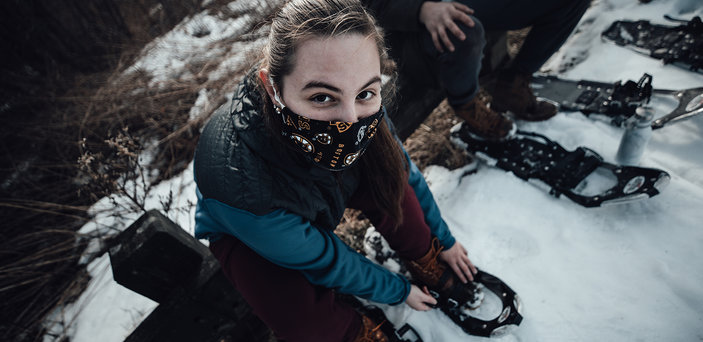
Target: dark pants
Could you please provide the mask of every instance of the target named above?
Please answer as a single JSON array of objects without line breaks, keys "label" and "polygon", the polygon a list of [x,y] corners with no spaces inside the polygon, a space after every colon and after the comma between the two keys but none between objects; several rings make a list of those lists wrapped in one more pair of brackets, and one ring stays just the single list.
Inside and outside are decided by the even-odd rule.
[{"label": "dark pants", "polygon": [[[460,105],[468,102],[475,96],[479,88],[478,76],[480,71],[483,48],[485,44],[484,30],[511,30],[532,27],[512,65],[516,71],[531,74],[537,71],[560,47],[571,33],[590,4],[590,0],[543,0],[539,1],[519,0],[457,0],[473,9],[475,26],[471,28],[460,25],[467,38],[461,42],[449,32],[456,50],[451,52],[438,53],[428,31],[424,30],[417,42],[429,65],[429,71],[437,76],[441,85],[447,92],[449,102],[453,105]],[[400,73],[417,71],[401,70]]]},{"label": "dark pants", "polygon": [[[300,272],[284,268],[267,261],[234,237],[227,236],[210,244],[211,250],[222,266],[225,274],[253,309],[255,314],[273,330],[278,339],[291,342],[296,341],[350,341],[354,339],[361,326],[360,316],[352,307],[335,299],[334,290],[311,284]],[[392,220],[373,207],[367,194],[358,193],[350,202],[348,206],[362,210],[401,258],[416,259],[425,254],[430,248],[430,232],[414,192],[410,186],[406,186],[403,202],[404,220],[403,224],[394,230]]]}]

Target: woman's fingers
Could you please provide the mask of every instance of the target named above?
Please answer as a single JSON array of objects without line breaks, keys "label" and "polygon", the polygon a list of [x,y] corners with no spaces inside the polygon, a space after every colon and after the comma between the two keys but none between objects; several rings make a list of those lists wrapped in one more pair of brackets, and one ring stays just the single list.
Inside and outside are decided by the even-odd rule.
[{"label": "woman's fingers", "polygon": [[419,311],[425,311],[433,309],[430,305],[436,305],[437,303],[436,299],[430,295],[426,288],[422,289],[415,285],[411,285],[411,291],[406,301],[407,304],[412,308]]},{"label": "woman's fingers", "polygon": [[469,27],[473,27],[475,24],[471,17],[469,15],[474,13],[474,11],[468,7],[458,3],[454,3],[456,12],[453,12],[452,18],[461,22]]},{"label": "woman's fingers", "polygon": [[444,52],[443,47],[439,40],[437,32],[432,31],[431,34],[432,39],[433,43],[439,52],[442,53]]},{"label": "woman's fingers", "polygon": [[457,276],[463,283],[474,280],[473,275],[477,273],[477,270],[469,258],[466,250],[462,244],[457,242],[451,248],[442,252],[441,257],[447,263]]},{"label": "woman's fingers", "polygon": [[473,14],[474,12],[474,10],[467,6],[459,2],[452,2],[452,5],[457,9],[465,13],[469,14]]}]

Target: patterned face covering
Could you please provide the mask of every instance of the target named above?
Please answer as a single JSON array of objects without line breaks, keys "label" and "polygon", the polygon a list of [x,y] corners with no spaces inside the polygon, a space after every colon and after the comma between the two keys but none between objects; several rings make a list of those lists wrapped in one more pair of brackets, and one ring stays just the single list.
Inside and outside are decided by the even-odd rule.
[{"label": "patterned face covering", "polygon": [[283,119],[282,135],[289,138],[290,143],[303,153],[306,158],[318,166],[331,171],[337,171],[345,169],[352,165],[365,151],[375,134],[386,110],[382,106],[378,112],[355,123],[315,120],[299,115],[284,107],[283,109],[275,108]]}]

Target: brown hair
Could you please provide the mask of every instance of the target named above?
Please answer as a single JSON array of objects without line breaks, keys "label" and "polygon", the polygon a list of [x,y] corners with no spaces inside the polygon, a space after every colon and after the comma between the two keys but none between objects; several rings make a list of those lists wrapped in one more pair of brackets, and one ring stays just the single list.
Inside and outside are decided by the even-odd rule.
[{"label": "brown hair", "polygon": [[[382,74],[391,76],[389,81],[383,83],[382,98],[385,106],[389,107],[395,91],[395,65],[389,58],[381,29],[377,27],[374,19],[364,8],[358,0],[293,0],[284,5],[274,18],[272,23],[268,41],[263,50],[263,59],[260,68],[267,68],[270,80],[275,84],[282,84],[282,78],[292,72],[294,66],[296,49],[301,42],[312,37],[336,37],[348,34],[360,34],[373,39],[376,43],[381,60]],[[373,141],[358,162],[361,173],[361,185],[364,191],[369,191],[374,204],[393,220],[398,226],[402,221],[401,200],[404,194],[404,188],[407,181],[407,164],[401,148],[384,120],[381,124]],[[259,88],[265,101],[263,110],[268,122],[277,132],[281,121],[275,119],[272,101],[259,80]]]}]

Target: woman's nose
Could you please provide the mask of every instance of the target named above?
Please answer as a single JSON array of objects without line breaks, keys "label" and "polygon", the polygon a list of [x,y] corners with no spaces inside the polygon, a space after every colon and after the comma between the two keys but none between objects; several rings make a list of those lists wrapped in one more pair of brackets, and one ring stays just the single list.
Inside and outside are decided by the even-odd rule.
[{"label": "woman's nose", "polygon": [[340,111],[338,120],[346,122],[354,123],[358,121],[358,112],[356,106],[353,104],[349,105],[346,105],[341,107],[341,113]]}]

